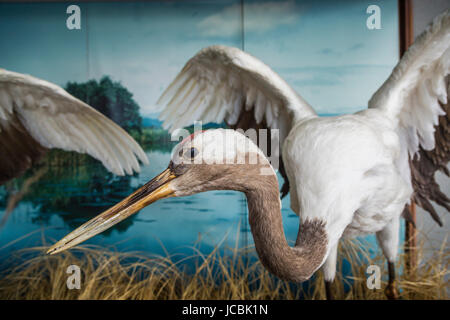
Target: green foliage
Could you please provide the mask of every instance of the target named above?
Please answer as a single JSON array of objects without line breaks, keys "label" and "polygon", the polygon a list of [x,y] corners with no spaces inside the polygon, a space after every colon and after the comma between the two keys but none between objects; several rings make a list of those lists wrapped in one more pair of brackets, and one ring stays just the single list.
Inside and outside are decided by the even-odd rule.
[{"label": "green foliage", "polygon": [[[211,122],[211,123],[202,124],[202,130],[216,129],[221,128],[230,128],[225,124],[227,123],[223,122],[220,124],[215,123]],[[195,132],[194,131],[194,125],[190,125],[190,126],[184,128],[187,130],[191,133]]]},{"label": "green foliage", "polygon": [[156,149],[166,151],[170,151],[174,146],[177,142],[171,141],[171,136],[168,131],[162,128],[148,128],[146,127],[142,129],[140,137],[138,140],[141,145],[145,150],[149,150]]},{"label": "green foliage", "polygon": [[167,130],[157,127],[142,127],[142,118],[139,112],[139,105],[134,101],[130,92],[118,82],[113,82],[109,76],[104,76],[100,81],[92,80],[82,83],[72,82],[68,82],[65,89],[71,94],[90,105],[103,114],[114,121],[124,129],[146,150],[155,149],[161,149],[166,151],[170,151],[174,144],[170,139],[170,135]]},{"label": "green foliage", "polygon": [[128,132],[133,131],[139,134],[141,130],[142,119],[139,113],[139,106],[132,97],[133,95],[126,88],[122,86],[120,82],[113,82],[109,76],[105,76],[98,82],[95,80],[90,80],[84,83],[68,82],[66,86],[66,91],[90,105],[103,114],[114,121]]}]

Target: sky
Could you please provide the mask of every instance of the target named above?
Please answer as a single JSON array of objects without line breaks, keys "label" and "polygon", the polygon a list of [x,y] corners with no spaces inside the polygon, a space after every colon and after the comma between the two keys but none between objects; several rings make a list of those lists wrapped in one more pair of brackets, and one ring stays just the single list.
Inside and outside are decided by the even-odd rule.
[{"label": "sky", "polygon": [[[220,44],[239,47],[260,59],[278,73],[306,100],[321,114],[330,114],[354,112],[365,108],[370,97],[389,75],[398,60],[398,21],[396,0],[296,1],[245,1],[242,9],[240,0],[204,1],[99,3],[81,3],[81,30],[68,30],[66,24],[68,3],[0,3],[0,38],[2,42],[0,53],[0,67],[10,70],[34,75],[63,86],[69,81],[84,81],[108,75],[120,82],[132,92],[144,116],[156,117],[160,110],[155,105],[156,101],[190,57],[207,45]],[[369,30],[365,24],[370,14],[366,13],[367,6],[377,4],[381,10],[381,29]]]}]

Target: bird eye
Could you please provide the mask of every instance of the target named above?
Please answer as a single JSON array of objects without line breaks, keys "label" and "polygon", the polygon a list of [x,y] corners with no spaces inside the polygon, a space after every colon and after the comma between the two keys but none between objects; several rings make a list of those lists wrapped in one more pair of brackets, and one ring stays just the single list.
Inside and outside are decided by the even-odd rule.
[{"label": "bird eye", "polygon": [[187,150],[185,155],[187,156],[185,157],[190,157],[192,159],[196,157],[198,153],[198,151],[195,147],[191,147],[193,148],[190,148],[190,150]]}]

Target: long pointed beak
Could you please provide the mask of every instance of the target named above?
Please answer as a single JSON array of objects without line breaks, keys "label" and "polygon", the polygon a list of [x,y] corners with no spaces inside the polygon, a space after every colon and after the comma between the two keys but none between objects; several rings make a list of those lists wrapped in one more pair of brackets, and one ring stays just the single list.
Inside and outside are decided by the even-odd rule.
[{"label": "long pointed beak", "polygon": [[168,168],[125,199],[101,214],[85,223],[72,232],[67,235],[51,247],[47,252],[49,254],[55,254],[70,248],[102,232],[128,217],[157,200],[173,196],[174,191],[171,187],[169,182],[176,177]]}]

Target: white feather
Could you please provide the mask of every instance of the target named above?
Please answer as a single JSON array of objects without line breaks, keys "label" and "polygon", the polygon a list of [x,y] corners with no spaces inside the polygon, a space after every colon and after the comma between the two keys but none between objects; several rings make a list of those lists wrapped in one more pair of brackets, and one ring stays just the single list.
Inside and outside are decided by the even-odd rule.
[{"label": "white feather", "polygon": [[[255,107],[253,112],[256,122],[260,123],[265,117],[267,123],[274,124],[278,127],[277,122],[281,121],[281,113],[288,114],[282,119],[300,119],[316,115],[311,107],[302,99],[296,93],[287,83],[266,65],[252,56],[236,48],[221,46],[212,46],[202,50],[187,62],[182,70],[164,92],[157,104],[168,106],[161,113],[160,118],[164,121],[163,126],[172,132],[177,128],[187,126],[197,121],[207,122],[212,121],[220,123],[226,120],[231,125],[236,124],[241,114],[244,110],[243,103],[247,111]],[[202,81],[205,88],[198,91],[202,98],[188,103],[184,102],[179,102],[179,109],[175,112],[171,104],[176,97],[180,97],[183,87],[180,83],[190,79],[196,79],[196,86],[200,87]],[[283,120],[282,126],[291,127],[291,121]]]},{"label": "white feather", "polygon": [[450,11],[448,10],[435,18],[433,23],[429,25],[424,33],[420,35],[408,50],[393,71],[391,75],[372,97],[369,102],[369,108],[378,108],[389,118],[398,124],[399,134],[408,136],[404,139],[408,142],[408,151],[412,156],[418,151],[420,145],[426,150],[431,150],[435,147],[434,134],[434,126],[439,116],[444,114],[437,102],[447,103],[447,89],[444,81],[450,70]]}]

